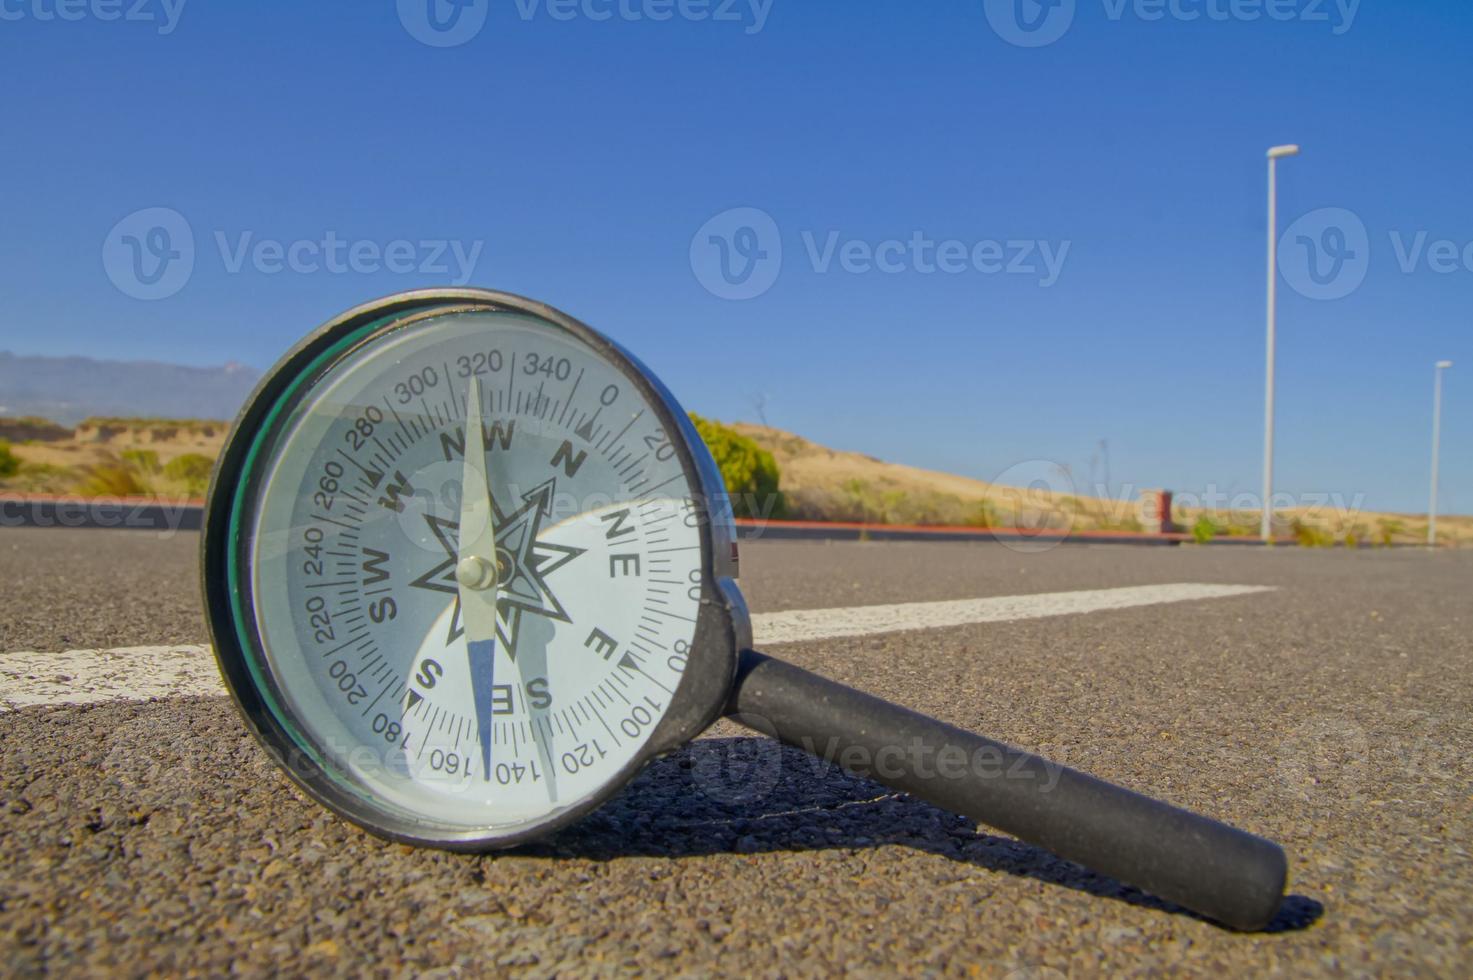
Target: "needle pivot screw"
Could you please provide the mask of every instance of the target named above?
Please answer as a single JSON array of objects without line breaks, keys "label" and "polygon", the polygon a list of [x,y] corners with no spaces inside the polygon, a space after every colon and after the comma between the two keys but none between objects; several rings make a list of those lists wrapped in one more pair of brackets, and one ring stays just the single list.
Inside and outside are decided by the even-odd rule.
[{"label": "needle pivot screw", "polygon": [[479,556],[469,556],[457,562],[456,571],[457,581],[466,588],[482,591],[496,584],[498,577],[498,570],[496,565]]}]

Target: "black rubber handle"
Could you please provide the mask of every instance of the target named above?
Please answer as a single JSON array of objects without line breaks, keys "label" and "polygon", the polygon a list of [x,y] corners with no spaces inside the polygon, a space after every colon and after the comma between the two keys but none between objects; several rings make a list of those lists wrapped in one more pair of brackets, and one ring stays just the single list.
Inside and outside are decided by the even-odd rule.
[{"label": "black rubber handle", "polygon": [[727,711],[736,720],[859,774],[976,820],[1239,930],[1260,930],[1272,920],[1280,907],[1287,876],[1286,856],[1279,845],[1211,819],[1179,809],[844,686],[760,653],[745,651]]}]

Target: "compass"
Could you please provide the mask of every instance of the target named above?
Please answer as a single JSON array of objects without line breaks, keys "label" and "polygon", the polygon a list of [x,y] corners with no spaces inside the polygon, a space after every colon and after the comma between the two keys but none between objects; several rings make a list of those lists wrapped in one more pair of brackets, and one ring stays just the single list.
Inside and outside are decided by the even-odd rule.
[{"label": "compass", "polygon": [[[289,776],[316,800],[375,834],[398,841],[466,851],[508,847],[551,832],[600,806],[654,757],[677,749],[726,714],[798,747],[828,746],[844,766],[1000,828],[1239,928],[1257,928],[1276,913],[1285,883],[1285,855],[1275,844],[862,694],[751,650],[749,618],[738,586],[735,534],[720,472],[675,398],[635,357],[590,327],[546,305],[497,291],[446,289],[402,293],[349,311],[308,336],[268,373],[235,423],[209,489],[202,548],[202,587],[220,669],[248,727]],[[960,760],[956,766],[908,764],[921,758]]]}]

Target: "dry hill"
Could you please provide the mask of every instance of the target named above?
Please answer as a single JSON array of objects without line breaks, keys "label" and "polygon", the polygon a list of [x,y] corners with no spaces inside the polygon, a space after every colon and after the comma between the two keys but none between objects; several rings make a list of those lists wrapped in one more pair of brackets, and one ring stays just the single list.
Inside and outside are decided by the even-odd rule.
[{"label": "dry hill", "polygon": [[[808,520],[865,522],[887,524],[1141,531],[1141,504],[1138,499],[1112,500],[1078,494],[1008,486],[887,462],[865,454],[831,449],[787,432],[739,422],[731,427],[771,452],[778,463],[789,517]],[[100,495],[158,494],[188,498],[203,493],[210,465],[222,447],[229,423],[214,421],[91,418],[72,429],[38,418],[0,419],[0,442],[8,442],[20,465],[17,472],[0,477],[0,492]],[[1426,538],[1426,517],[1339,510],[1328,507],[1282,512],[1278,529],[1309,544],[1417,542]],[[1177,508],[1172,517],[1180,527],[1218,535],[1255,535],[1260,521],[1256,511],[1206,512],[1198,508]],[[1446,542],[1473,546],[1473,517],[1443,517],[1439,529]],[[1068,485],[1043,464],[1029,476],[1056,487]]]},{"label": "dry hill", "polygon": [[[831,449],[790,433],[745,422],[731,426],[773,454],[779,466],[790,517],[812,520],[869,522],[888,524],[1074,528],[1078,530],[1142,530],[1142,504],[1138,497],[1119,500],[1033,488],[1007,486],[888,462],[860,453]],[[1329,505],[1293,509],[1276,514],[1277,533],[1296,536],[1306,544],[1356,543],[1361,544],[1410,543],[1425,540],[1427,522],[1424,515],[1403,515],[1338,509]],[[1258,533],[1260,517],[1258,510],[1208,511],[1201,508],[1178,507],[1171,516],[1182,530],[1200,529],[1204,535],[1254,536]],[[1473,546],[1473,517],[1440,517],[1438,534],[1447,542]],[[1049,487],[1068,487],[1068,481],[1042,463],[1036,475]]]}]

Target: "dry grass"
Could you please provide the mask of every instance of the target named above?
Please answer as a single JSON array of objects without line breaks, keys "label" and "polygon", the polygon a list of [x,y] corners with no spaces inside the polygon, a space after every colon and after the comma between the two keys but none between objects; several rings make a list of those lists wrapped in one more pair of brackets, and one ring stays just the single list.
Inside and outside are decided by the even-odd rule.
[{"label": "dry grass", "polygon": [[[1008,486],[886,462],[868,455],[831,449],[788,432],[739,422],[731,427],[773,453],[781,469],[781,484],[792,517],[809,520],[836,520],[920,525],[1068,527],[1078,530],[1142,531],[1139,500],[1116,500]],[[1372,546],[1422,542],[1426,538],[1427,517],[1338,509],[1328,503],[1318,507],[1293,509],[1276,514],[1275,533],[1317,546]],[[1224,536],[1256,537],[1261,517],[1258,511],[1176,507],[1173,522],[1200,541]],[[1440,541],[1461,546],[1473,546],[1473,516],[1442,516],[1438,523]]]},{"label": "dry grass", "polygon": [[229,423],[197,420],[89,419],[74,429],[64,429],[41,419],[0,419],[0,430],[26,433],[34,436],[11,447],[20,464],[18,470],[0,479],[0,491],[48,494],[76,494],[94,496],[160,495],[174,497],[198,497],[206,488],[210,466],[223,445]]},{"label": "dry grass", "polygon": [[[886,462],[868,455],[831,449],[787,432],[739,422],[731,427],[771,452],[779,464],[789,516],[797,519],[917,525],[1014,527],[1134,531],[1142,530],[1139,503],[1008,486]],[[197,497],[206,487],[209,465],[222,447],[228,423],[197,420],[88,419],[65,439],[16,443],[11,450],[20,462],[19,472],[0,479],[0,491],[107,495],[156,494]],[[1426,516],[1340,510],[1327,506],[1284,511],[1276,515],[1276,532],[1309,545],[1377,546],[1425,541]],[[1199,541],[1224,536],[1257,536],[1259,513],[1178,507],[1172,518]],[[1439,539],[1460,546],[1473,546],[1473,517],[1439,517]],[[27,427],[50,426],[43,420],[26,419]]]}]

